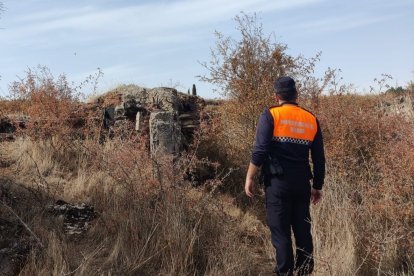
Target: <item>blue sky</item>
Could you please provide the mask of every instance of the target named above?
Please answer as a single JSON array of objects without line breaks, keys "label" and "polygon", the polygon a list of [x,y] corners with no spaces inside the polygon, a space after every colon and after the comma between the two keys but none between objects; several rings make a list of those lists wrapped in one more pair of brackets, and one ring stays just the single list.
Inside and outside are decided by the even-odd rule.
[{"label": "blue sky", "polygon": [[102,92],[124,83],[133,83],[148,87],[178,85],[178,90],[185,91],[195,82],[199,94],[205,97],[218,97],[208,84],[199,82],[196,76],[206,73],[199,62],[210,60],[210,49],[215,43],[214,30],[233,37],[238,35],[233,18],[242,11],[249,14],[256,12],[261,19],[266,33],[274,32],[277,40],[288,45],[288,53],[295,55],[301,54],[310,57],[322,50],[322,58],[317,67],[317,74],[321,74],[327,67],[340,68],[345,82],[355,84],[359,91],[367,91],[375,78],[386,72],[394,77],[390,85],[404,85],[414,78],[414,0],[375,1],[297,0],[191,0],[156,0],[150,1],[108,0],[71,1],[67,0],[0,0],[6,7],[0,18],[0,95],[7,95],[9,84],[24,75],[25,69],[41,65],[49,67],[54,74],[65,73],[70,81],[79,83],[89,75],[97,72],[96,68],[101,68],[104,74],[97,89]]}]

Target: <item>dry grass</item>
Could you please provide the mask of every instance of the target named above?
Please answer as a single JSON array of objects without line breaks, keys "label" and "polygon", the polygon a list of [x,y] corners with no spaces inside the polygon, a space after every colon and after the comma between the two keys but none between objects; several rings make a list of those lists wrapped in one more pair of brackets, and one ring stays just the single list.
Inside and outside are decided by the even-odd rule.
[{"label": "dry grass", "polygon": [[[58,140],[62,137],[46,140],[32,140],[28,137],[1,144],[1,159],[12,165],[2,171],[15,181],[35,190],[41,196],[38,201],[24,203],[39,206],[30,213],[26,207],[23,216],[47,248],[33,250],[20,275],[111,275],[265,275],[271,270],[274,252],[269,240],[269,232],[260,217],[263,213],[263,199],[259,197],[253,207],[235,205],[240,201],[232,196],[217,193],[220,189],[215,188],[225,184],[219,177],[199,188],[194,188],[185,176],[185,171],[191,171],[193,156],[183,156],[181,161],[173,163],[168,157],[153,163],[144,146],[140,148],[135,140],[116,139],[100,144],[93,140]],[[362,157],[356,143],[342,144],[342,149],[330,139],[342,136],[325,129],[327,146],[329,164],[324,199],[321,204],[312,207],[316,265],[315,275],[366,275],[377,273],[384,275],[409,275],[413,270],[410,247],[404,247],[411,239],[412,232],[400,232],[412,224],[412,212],[409,197],[413,190],[395,189],[391,186],[380,195],[371,193],[372,189],[378,189],[392,181],[398,181],[400,188],[409,183],[409,175],[405,179],[397,178],[402,171],[384,170],[381,175],[384,182],[378,182],[377,170],[349,172],[362,162],[353,159]],[[62,234],[61,225],[40,211],[50,200],[60,198],[71,202],[86,201],[96,206],[100,214],[99,218],[85,236],[79,239],[71,239]],[[393,169],[407,171],[407,165],[400,167],[400,162],[409,162],[405,158],[393,159],[392,151],[381,151],[394,162]],[[341,151],[334,151],[332,146],[342,150],[348,159],[341,159]],[[374,182],[370,182],[369,173],[373,174]],[[386,209],[378,207],[385,205]]]},{"label": "dry grass", "polygon": [[[316,275],[402,275],[413,273],[414,245],[414,204],[412,199],[414,195],[413,145],[414,137],[413,128],[412,105],[406,105],[412,109],[405,112],[394,112],[400,110],[398,103],[400,99],[392,95],[377,94],[366,96],[353,94],[324,96],[318,99],[318,106],[314,109],[321,123],[324,135],[327,160],[327,176],[325,188],[325,198],[321,204],[312,207],[314,242],[315,240]],[[231,129],[243,130],[245,125],[229,116],[225,116],[211,123],[205,142],[201,147],[202,155],[221,162],[226,168],[243,168],[234,172],[222,190],[231,192],[243,209],[246,205],[258,215],[263,206],[259,204],[252,204],[243,199],[242,181],[245,171],[244,166],[248,164],[252,138],[246,136],[242,142],[229,146],[233,141],[242,139],[240,134],[237,139],[228,139],[230,135],[237,135],[237,132],[229,134],[226,126],[231,125]],[[410,95],[403,95],[405,104],[411,100]],[[312,102],[305,99],[302,106]],[[272,256],[272,248],[266,253]],[[227,109],[224,105],[219,111]],[[257,113],[249,116],[257,117]],[[240,102],[239,109],[244,105]],[[232,107],[235,102],[229,102]],[[235,151],[244,154],[234,154]]]},{"label": "dry grass", "polygon": [[[224,101],[208,124],[202,124],[200,135],[195,138],[195,145],[174,162],[172,156],[161,156],[156,159],[149,156],[147,139],[134,136],[126,130],[111,139],[102,139],[98,121],[94,121],[74,133],[68,122],[79,103],[69,95],[60,95],[48,76],[45,85],[35,85],[33,76],[21,86],[16,84],[25,97],[18,112],[30,113],[32,119],[62,119],[61,125],[46,124],[29,125],[26,132],[13,142],[2,142],[0,148],[1,170],[4,177],[20,186],[26,186],[32,195],[14,203],[13,208],[46,247],[35,247],[21,270],[21,275],[268,275],[274,263],[274,251],[263,219],[264,207],[263,196],[258,196],[254,202],[249,202],[243,193],[244,165],[248,164],[253,134],[243,135],[246,124],[238,119],[237,110],[243,107],[243,102]],[[412,150],[414,138],[412,113],[396,114],[384,111],[384,95],[332,95],[325,97],[311,98],[309,102],[314,108],[323,128],[328,166],[324,198],[321,204],[312,207],[313,233],[315,243],[316,275],[409,275],[414,273],[414,234],[414,154]],[[73,202],[85,201],[95,206],[99,215],[87,233],[79,238],[67,237],[62,230],[62,222],[45,212],[45,206],[57,199]],[[197,184],[192,180],[200,167],[209,167],[211,179]],[[63,112],[58,114],[41,112],[44,99],[49,109],[56,107]],[[248,113],[250,123],[257,120],[257,114]],[[221,112],[232,112],[227,116],[220,116]]]},{"label": "dry grass", "polygon": [[[185,162],[175,165],[168,158],[154,166],[145,152],[124,141],[110,141],[102,145],[91,142],[88,147],[68,144],[63,148],[57,146],[58,141],[40,141],[34,142],[29,139],[19,139],[13,143],[2,144],[2,158],[12,161],[13,165],[4,172],[16,182],[21,183],[43,195],[39,200],[22,204],[34,204],[39,207],[23,215],[46,246],[44,250],[33,250],[20,275],[64,275],[73,271],[75,275],[258,275],[263,268],[256,262],[252,262],[257,256],[252,248],[265,241],[261,236],[266,230],[260,222],[239,212],[226,213],[228,209],[238,210],[230,201],[222,202],[218,196],[201,189],[193,188],[178,171],[183,169],[171,166],[190,166]],[[86,201],[92,203],[100,212],[99,218],[85,236],[76,240],[68,239],[62,232],[60,222],[51,227],[51,217],[39,211],[51,200],[60,198],[71,202]],[[154,177],[154,168],[159,168],[160,176]],[[37,220],[29,220],[29,216],[36,216]],[[95,159],[86,157],[94,153]],[[135,162],[119,162],[129,160]]]},{"label": "dry grass", "polygon": [[325,190],[324,198],[319,206],[313,206],[311,210],[312,222],[312,230],[314,238],[314,252],[316,260],[315,275],[355,275],[359,265],[356,252],[357,244],[355,236],[357,235],[353,219],[355,214],[354,208],[351,201],[347,196],[349,192],[346,182],[339,178],[328,168],[331,173],[326,180],[328,186]]}]

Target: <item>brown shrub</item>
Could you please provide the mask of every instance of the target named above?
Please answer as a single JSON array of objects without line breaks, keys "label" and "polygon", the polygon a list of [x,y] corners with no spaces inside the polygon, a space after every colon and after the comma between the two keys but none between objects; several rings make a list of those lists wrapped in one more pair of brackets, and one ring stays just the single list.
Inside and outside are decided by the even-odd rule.
[{"label": "brown shrub", "polygon": [[[217,85],[228,99],[218,110],[218,117],[210,125],[211,131],[206,131],[204,150],[206,154],[223,165],[222,170],[237,170],[225,185],[226,190],[238,196],[243,197],[243,181],[254,140],[257,120],[262,110],[273,104],[272,82],[280,75],[287,74],[298,80],[301,105],[309,108],[315,112],[321,124],[324,136],[328,169],[325,200],[318,208],[313,208],[316,258],[319,263],[316,273],[341,275],[403,272],[412,270],[414,226],[414,206],[412,200],[414,196],[414,181],[412,141],[414,137],[412,112],[395,113],[384,100],[386,96],[394,104],[395,96],[380,92],[369,95],[352,94],[352,86],[340,85],[337,70],[328,69],[321,81],[311,75],[319,57],[310,60],[288,57],[283,46],[274,43],[263,34],[261,26],[254,17],[243,15],[236,18],[241,35],[239,41],[218,34],[216,51],[212,51],[212,61],[205,65],[210,75],[201,79]],[[382,79],[377,81],[380,90],[388,87],[386,83],[390,76],[384,74]],[[324,88],[330,92],[330,96],[320,96]],[[405,95],[406,100],[411,99],[410,95]],[[341,252],[344,256],[334,256]],[[255,204],[253,208],[263,207]]]},{"label": "brown shrub", "polygon": [[[249,249],[254,238],[254,245],[264,242],[259,231],[246,237],[246,228],[260,227],[260,223],[243,222],[243,215],[230,215],[227,211],[228,207],[215,196],[214,188],[210,192],[193,188],[184,173],[196,161],[191,154],[174,163],[167,157],[151,161],[146,150],[139,147],[136,141],[116,139],[101,144],[95,141],[85,141],[69,144],[59,149],[46,142],[19,139],[2,147],[2,157],[12,159],[18,157],[8,175],[28,187],[48,194],[43,200],[50,201],[51,197],[68,201],[86,201],[92,203],[99,211],[99,218],[85,236],[75,239],[65,237],[60,228],[62,224],[50,222],[51,218],[45,213],[38,210],[47,203],[41,200],[36,202],[22,202],[21,205],[39,206],[36,210],[36,220],[30,220],[29,224],[45,245],[45,249],[33,250],[20,275],[46,274],[59,275],[72,272],[77,275],[98,275],[109,273],[125,275],[257,275],[261,269],[259,262],[250,263],[255,257],[253,250]],[[65,160],[56,157],[62,154],[54,151],[67,151]],[[33,215],[29,209],[29,213],[22,214],[25,220]],[[220,185],[220,179],[210,185]],[[61,172],[72,170],[71,174]],[[43,187],[38,187],[37,183],[42,183]]]},{"label": "brown shrub", "polygon": [[[100,275],[106,273],[129,275],[257,275],[272,268],[273,248],[269,245],[268,232],[259,219],[263,212],[263,198],[259,197],[252,209],[242,205],[246,212],[233,205],[233,201],[240,203],[245,198],[242,192],[245,168],[249,160],[258,115],[271,101],[271,80],[280,73],[311,72],[313,60],[307,65],[284,55],[284,47],[268,47],[269,40],[254,40],[255,36],[262,35],[261,28],[246,28],[244,34],[245,47],[233,49],[228,39],[221,40],[231,51],[218,52],[228,56],[224,63],[217,63],[212,76],[223,83],[231,98],[213,110],[209,121],[202,127],[193,147],[179,159],[167,155],[156,160],[149,155],[145,137],[141,139],[131,134],[129,125],[112,139],[100,140],[100,121],[87,120],[89,131],[75,136],[67,121],[77,112],[77,99],[64,80],[56,81],[48,75],[39,79],[32,73],[24,80],[15,84],[17,106],[32,117],[37,124],[29,126],[28,136],[0,146],[1,158],[12,166],[2,171],[7,176],[34,189],[38,201],[24,203],[41,205],[36,208],[25,207],[20,214],[46,245],[46,249],[35,250],[22,270],[21,275],[54,274]],[[320,83],[311,78],[300,87],[310,88],[307,94],[302,92],[304,105],[313,107],[322,125],[325,140],[328,172],[324,199],[321,204],[312,208],[317,275],[368,275],[373,273],[393,275],[413,273],[414,186],[413,139],[413,118],[383,111],[383,95],[334,94],[321,97],[320,93],[330,76]],[[67,238],[40,209],[48,200],[62,198],[68,201],[89,201],[97,207],[100,217],[84,237],[75,241]],[[194,188],[191,175],[197,166],[211,165],[214,160],[211,180],[203,184],[209,189]],[[230,203],[217,191],[231,191]],[[240,23],[251,24],[251,18],[245,17]]]},{"label": "brown shrub", "polygon": [[328,69],[322,79],[316,78],[312,74],[321,54],[309,59],[302,56],[293,57],[286,52],[287,46],[275,40],[273,34],[265,34],[263,28],[256,15],[248,15],[243,13],[235,17],[236,27],[240,34],[239,40],[224,36],[222,33],[216,32],[216,45],[211,54],[211,62],[201,63],[208,70],[208,74],[199,78],[203,81],[207,81],[219,87],[219,93],[228,100],[217,109],[219,120],[213,123],[209,147],[215,147],[219,144],[220,149],[209,156],[215,160],[219,157],[221,162],[226,163],[233,171],[225,186],[227,190],[237,194],[242,192],[242,185],[238,182],[244,178],[244,174],[247,168],[256,130],[258,118],[264,109],[276,104],[273,89],[273,82],[279,76],[290,75],[297,80],[298,91],[302,98],[307,99],[310,106],[314,107],[318,106],[318,99],[323,90],[329,83],[335,74],[336,70]]},{"label": "brown shrub", "polygon": [[411,199],[414,195],[414,179],[412,143],[414,137],[412,130],[414,126],[412,119],[386,112],[382,108],[382,95],[363,96],[357,95],[324,97],[321,101],[321,107],[319,111],[319,116],[325,136],[327,158],[330,164],[346,183],[348,187],[348,194],[355,209],[350,211],[353,215],[356,225],[357,233],[366,233],[356,237],[358,253],[367,262],[363,269],[383,271],[404,270],[414,256],[412,240],[414,223],[414,206]]},{"label": "brown shrub", "polygon": [[[101,139],[100,121],[87,120],[87,129],[80,136],[69,122],[79,106],[77,97],[73,97],[72,89],[62,90],[65,79],[57,81],[49,75],[40,75],[30,72],[27,78],[13,85],[14,97],[27,104],[25,111],[34,123],[28,126],[24,136],[1,146],[1,159],[8,160],[11,165],[4,172],[8,177],[30,189],[35,194],[36,202],[22,202],[22,205],[33,205],[37,208],[25,208],[21,215],[45,246],[32,251],[20,275],[46,274],[59,275],[65,274],[90,275],[114,274],[123,275],[240,275],[257,274],[261,269],[258,263],[251,264],[250,260],[255,257],[249,248],[251,239],[263,242],[260,233],[247,237],[238,224],[243,221],[242,215],[231,217],[216,197],[216,187],[221,185],[220,177],[211,177],[207,190],[193,188],[191,179],[196,167],[210,161],[196,158],[195,151],[199,144],[199,139],[194,139],[196,144],[180,157],[164,156],[153,158],[148,151],[147,137],[134,136],[128,123],[121,128],[114,130],[113,139]],[[45,211],[44,206],[57,198],[70,202],[85,201],[94,205],[100,214],[98,219],[86,235],[74,240],[64,235],[59,222],[55,222]],[[252,227],[246,222],[244,227]],[[24,207],[17,205],[17,209]],[[36,221],[29,218],[36,217]]]}]

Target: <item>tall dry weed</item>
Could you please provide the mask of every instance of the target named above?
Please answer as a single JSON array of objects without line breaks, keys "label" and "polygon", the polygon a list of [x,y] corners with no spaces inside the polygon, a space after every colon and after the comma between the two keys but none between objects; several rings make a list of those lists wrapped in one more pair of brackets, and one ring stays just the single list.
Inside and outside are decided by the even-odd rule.
[{"label": "tall dry weed", "polygon": [[[264,88],[270,79],[262,80],[256,91],[267,95],[263,98],[258,94],[246,94],[241,81],[233,81],[243,100],[233,99],[223,102],[209,122],[203,126],[192,147],[179,158],[171,156],[152,157],[149,153],[145,137],[137,138],[128,127],[111,136],[103,134],[99,120],[95,118],[88,120],[80,132],[69,123],[78,103],[70,94],[72,90],[61,90],[46,77],[44,85],[29,77],[19,85],[23,103],[33,103],[32,107],[24,106],[36,124],[29,125],[25,135],[13,142],[1,143],[1,157],[10,166],[3,169],[4,175],[36,192],[36,202],[21,202],[19,214],[46,246],[32,251],[20,275],[48,274],[63,275],[259,275],[271,270],[274,252],[269,242],[269,234],[263,223],[263,196],[256,201],[253,208],[241,192],[245,170],[254,136],[255,123],[269,91]],[[322,125],[325,141],[328,166],[324,200],[320,205],[312,207],[313,231],[315,245],[316,275],[408,275],[414,271],[413,260],[414,197],[413,128],[413,118],[383,111],[383,94],[365,96],[350,94],[333,94],[322,98],[319,94],[322,84],[313,83],[314,93],[304,102],[313,107]],[[99,216],[85,236],[73,240],[64,235],[61,223],[47,215],[45,204],[57,199],[74,202],[86,201],[96,206]],[[197,167],[208,167],[211,180],[196,184]],[[254,108],[238,116],[247,100]],[[231,200],[226,203],[220,193],[229,191]],[[240,69],[257,63],[236,63]],[[61,113],[41,112],[43,106],[49,111],[55,108]],[[246,47],[241,53],[246,54],[250,48]]]},{"label": "tall dry weed", "polygon": [[[156,160],[157,165],[151,162],[145,149],[139,149],[136,143],[121,140],[113,140],[103,144],[84,141],[88,146],[77,144],[78,154],[94,154],[95,158],[83,160],[73,175],[66,175],[65,181],[54,182],[52,177],[42,175],[50,186],[60,185],[64,192],[53,197],[71,201],[86,200],[94,205],[99,213],[99,218],[85,237],[80,240],[72,240],[65,237],[59,228],[46,226],[47,215],[31,223],[34,230],[41,238],[46,246],[44,250],[33,251],[20,275],[31,275],[41,273],[47,273],[51,275],[73,274],[78,275],[100,275],[104,274],[135,275],[256,275],[260,267],[249,262],[254,256],[249,250],[249,242],[242,239],[244,234],[238,226],[240,218],[230,218],[222,208],[216,208],[222,204],[210,194],[200,189],[201,198],[192,196],[193,187],[184,174],[181,166],[188,167],[190,160],[174,163],[168,158]],[[52,158],[54,150],[59,150],[48,143],[26,141],[26,150],[31,149],[33,161],[39,163],[46,157],[53,165],[52,175],[72,167],[68,162],[77,162],[78,156],[64,162],[58,158]],[[21,160],[13,164],[20,167],[20,177],[34,173],[32,163],[24,167]],[[73,145],[67,144],[66,150],[71,153]],[[38,165],[41,175],[45,167]],[[13,152],[22,147],[12,147]],[[15,141],[20,146],[23,141]],[[31,182],[26,182],[29,188]]]},{"label": "tall dry weed", "polygon": [[[343,210],[347,217],[351,218],[354,242],[353,251],[355,255],[356,266],[361,273],[391,273],[390,271],[406,271],[413,268],[409,261],[414,257],[413,245],[414,207],[412,200],[414,193],[414,180],[412,144],[413,134],[412,130],[413,126],[411,118],[387,112],[381,109],[383,98],[383,94],[367,96],[353,95],[339,95],[322,98],[319,116],[324,133],[327,156],[330,170],[329,175],[341,180],[343,187],[336,185],[329,187],[336,182],[327,182],[327,189],[333,189],[337,191],[344,191],[343,195],[348,201]],[[332,202],[334,211],[339,205]],[[336,224],[342,223],[338,219]]]}]

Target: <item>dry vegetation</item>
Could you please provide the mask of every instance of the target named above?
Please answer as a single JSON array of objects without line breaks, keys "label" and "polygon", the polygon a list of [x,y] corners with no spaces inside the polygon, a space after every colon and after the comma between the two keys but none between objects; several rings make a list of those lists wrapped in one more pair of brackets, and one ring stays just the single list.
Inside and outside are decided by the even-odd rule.
[{"label": "dry vegetation", "polygon": [[[265,227],[259,220],[247,213],[242,213],[232,202],[232,198],[217,194],[217,187],[221,185],[223,176],[218,173],[199,188],[195,188],[191,175],[200,166],[210,162],[198,158],[194,150],[190,150],[174,162],[170,156],[154,159],[149,155],[146,137],[137,137],[128,133],[128,127],[121,133],[115,133],[113,139],[102,139],[101,121],[96,120],[95,114],[84,118],[84,125],[80,128],[73,126],[73,111],[81,105],[76,98],[61,97],[60,93],[71,93],[72,89],[62,90],[62,83],[41,72],[34,77],[32,70],[26,77],[11,87],[15,93],[12,101],[3,101],[3,106],[14,107],[22,113],[30,116],[31,123],[18,133],[16,141],[1,143],[2,176],[2,213],[12,208],[33,233],[30,256],[24,261],[20,275],[222,275],[256,275],[266,270],[259,262],[251,264],[250,259],[262,259],[267,240],[262,237]],[[70,237],[64,234],[62,221],[49,215],[45,208],[58,199],[73,202],[87,202],[96,207],[99,216],[86,234],[79,237]],[[4,182],[11,182],[15,186],[27,187],[24,197],[17,190],[12,193],[3,186]],[[47,112],[61,109],[59,113]],[[55,116],[61,116],[58,123]],[[199,145],[195,142],[194,149]]]},{"label": "dry vegetation", "polygon": [[[64,79],[30,72],[27,77],[12,86],[13,101],[2,101],[3,109],[31,116],[31,122],[15,141],[1,143],[2,198],[1,215],[8,212],[7,205],[33,231],[30,254],[22,263],[21,275],[268,275],[274,263],[274,254],[267,229],[263,221],[264,205],[262,193],[252,202],[247,201],[242,188],[258,116],[271,100],[272,80],[282,74],[291,74],[300,80],[302,104],[312,109],[320,120],[324,134],[328,164],[324,198],[321,204],[312,207],[316,265],[315,275],[411,275],[414,271],[414,156],[413,145],[414,137],[413,94],[400,95],[411,105],[411,113],[398,114],[389,111],[387,103],[394,103],[397,96],[380,92],[364,96],[346,93],[346,87],[337,87],[334,70],[329,71],[322,81],[311,76],[316,59],[292,58],[285,54],[285,47],[266,39],[254,18],[243,16],[238,18],[242,33],[242,42],[236,42],[219,35],[218,51],[209,68],[212,74],[204,79],[221,85],[229,99],[213,110],[215,114],[210,121],[204,122],[190,150],[174,161],[168,156],[154,160],[148,152],[147,140],[124,132],[112,139],[102,139],[101,122],[92,114],[75,114],[80,104],[77,96]],[[62,230],[62,222],[45,211],[46,205],[58,199],[73,202],[87,202],[95,206],[99,215],[85,235],[69,238]],[[3,182],[28,188],[26,197],[8,198]],[[192,176],[201,166],[215,167],[209,180],[197,184]],[[83,127],[77,128],[72,121],[83,116]],[[330,96],[321,96],[323,89],[331,92]]]}]

